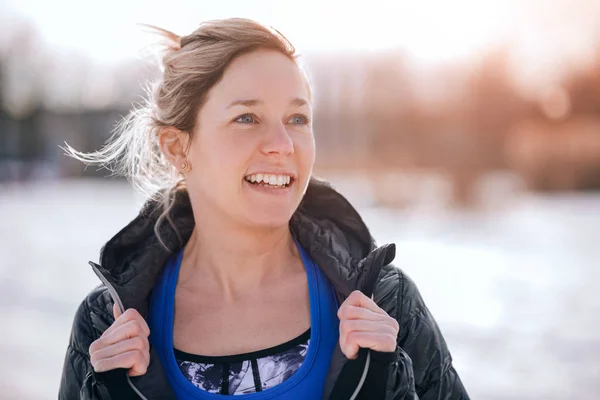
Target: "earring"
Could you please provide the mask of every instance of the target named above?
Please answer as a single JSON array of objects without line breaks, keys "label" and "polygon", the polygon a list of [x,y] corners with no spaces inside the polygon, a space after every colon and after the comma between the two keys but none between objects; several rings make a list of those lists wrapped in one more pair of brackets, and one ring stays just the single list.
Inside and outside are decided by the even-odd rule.
[{"label": "earring", "polygon": [[190,168],[191,169],[190,165],[188,161],[183,161],[181,164],[180,169],[181,167],[181,172],[189,172]]}]

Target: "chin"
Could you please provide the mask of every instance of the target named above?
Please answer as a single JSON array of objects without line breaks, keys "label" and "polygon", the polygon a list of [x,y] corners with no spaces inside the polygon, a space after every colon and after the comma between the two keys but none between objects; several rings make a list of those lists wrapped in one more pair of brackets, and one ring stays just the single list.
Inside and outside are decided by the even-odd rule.
[{"label": "chin", "polygon": [[249,225],[265,229],[274,229],[288,226],[295,209],[291,210],[288,206],[284,209],[279,209],[272,207],[269,209],[257,210],[255,209],[247,213],[245,220],[249,222]]}]

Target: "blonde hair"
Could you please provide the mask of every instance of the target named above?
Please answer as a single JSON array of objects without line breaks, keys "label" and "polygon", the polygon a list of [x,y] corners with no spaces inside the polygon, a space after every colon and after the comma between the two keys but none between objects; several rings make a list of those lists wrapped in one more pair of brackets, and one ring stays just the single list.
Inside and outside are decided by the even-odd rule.
[{"label": "blonde hair", "polygon": [[135,187],[151,199],[160,200],[163,209],[154,227],[155,233],[162,244],[168,249],[158,230],[166,218],[179,236],[170,216],[170,211],[174,203],[177,190],[186,185],[182,175],[169,163],[160,150],[158,136],[163,128],[173,127],[191,136],[196,124],[196,115],[206,100],[209,91],[222,77],[229,64],[237,57],[258,49],[269,49],[278,51],[296,62],[297,58],[293,45],[278,31],[248,19],[232,18],[204,22],[193,32],[186,36],[180,36],[158,27],[145,25],[163,38],[165,50],[162,60],[162,73],[159,79],[147,87],[145,100],[134,107],[131,111],[118,125],[105,146],[97,152],[85,153],[76,151],[67,144],[64,149],[68,155],[89,165],[97,165],[109,169],[113,174],[127,177]]}]

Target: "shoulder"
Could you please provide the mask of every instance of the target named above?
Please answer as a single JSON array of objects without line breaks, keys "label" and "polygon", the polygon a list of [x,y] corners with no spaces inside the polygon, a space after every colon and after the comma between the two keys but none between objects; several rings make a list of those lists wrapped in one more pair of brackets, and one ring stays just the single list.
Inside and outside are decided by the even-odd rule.
[{"label": "shoulder", "polygon": [[395,318],[401,325],[425,310],[426,306],[414,281],[400,268],[392,264],[383,267],[376,285],[374,294],[376,303],[391,316]]},{"label": "shoulder", "polygon": [[114,320],[112,313],[112,308],[113,302],[107,289],[104,285],[100,285],[91,291],[80,304],[75,313],[70,340],[70,346],[74,349],[87,355],[89,346],[96,339],[111,325]]}]

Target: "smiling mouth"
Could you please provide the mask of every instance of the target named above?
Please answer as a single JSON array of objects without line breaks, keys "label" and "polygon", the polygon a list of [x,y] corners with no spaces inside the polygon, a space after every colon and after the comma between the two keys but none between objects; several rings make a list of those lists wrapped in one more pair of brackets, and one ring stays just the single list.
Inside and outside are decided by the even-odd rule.
[{"label": "smiling mouth", "polygon": [[281,189],[286,188],[292,185],[294,181],[294,177],[287,175],[265,174],[256,174],[248,175],[243,179],[252,185],[276,189]]}]

